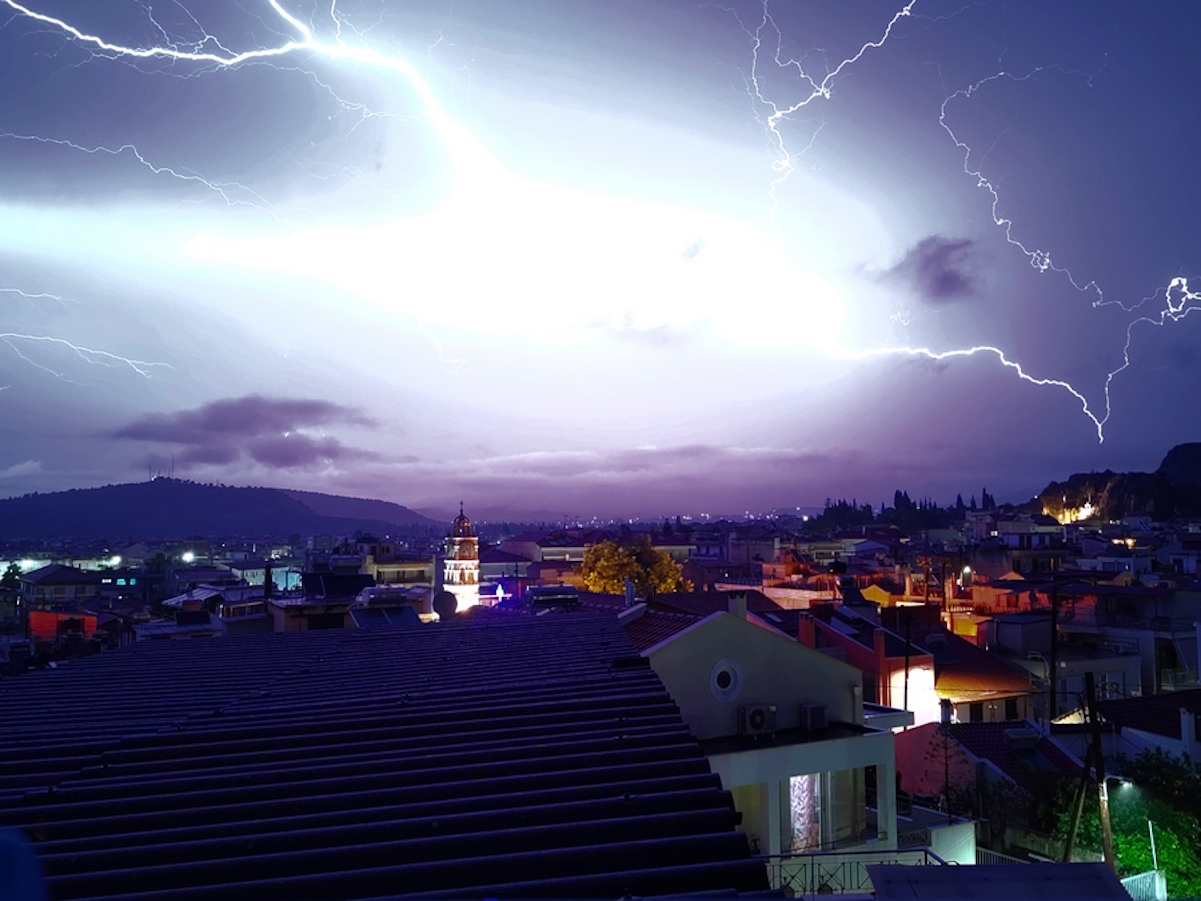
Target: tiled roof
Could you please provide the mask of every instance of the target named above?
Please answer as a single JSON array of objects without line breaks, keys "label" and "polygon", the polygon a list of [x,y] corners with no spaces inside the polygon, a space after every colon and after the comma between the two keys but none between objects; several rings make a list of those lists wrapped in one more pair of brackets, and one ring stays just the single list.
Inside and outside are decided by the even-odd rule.
[{"label": "tiled roof", "polygon": [[946,727],[957,742],[977,759],[988,759],[1019,785],[1023,784],[1025,773],[1030,769],[1048,769],[1068,776],[1079,777],[1081,768],[1059,744],[1049,737],[1040,735],[1030,750],[1017,750],[1006,737],[1006,732],[1035,729],[1034,725],[1026,720],[989,723],[957,723]]},{"label": "tiled roof", "polygon": [[940,628],[921,635],[914,629],[913,643],[922,646],[933,656],[935,671],[935,687],[939,697],[957,702],[985,700],[1030,693],[1032,689],[1027,674],[1019,672],[991,654],[959,636]]},{"label": "tiled roof", "polygon": [[[731,592],[727,591],[696,591],[692,592],[659,593],[655,597],[653,603],[663,608],[704,616],[717,612],[728,612]],[[748,588],[745,592],[747,600],[747,610],[756,613],[775,612],[784,608],[758,590]]]},{"label": "tiled roof", "polygon": [[355,573],[307,572],[302,574],[302,584],[304,595],[314,597],[339,598],[354,598],[364,589],[376,585],[373,576]]},{"label": "tiled roof", "polygon": [[99,584],[101,580],[97,574],[80,570],[60,564],[51,564],[20,575],[20,581],[41,585],[60,585]]},{"label": "tiled roof", "polygon": [[197,641],[141,643],[52,670],[28,673],[0,684],[0,825],[22,827],[34,843],[54,898],[239,899],[450,897],[618,897],[706,891],[760,891],[768,888],[764,865],[750,858],[746,835],[736,831],[733,805],[661,683],[610,614],[483,616],[406,629],[317,631]]},{"label": "tiled roof", "polygon": [[1098,706],[1103,719],[1122,728],[1132,728],[1167,737],[1178,739],[1182,738],[1180,711],[1184,709],[1196,714],[1201,714],[1201,688],[1132,698],[1101,701]]},{"label": "tiled roof", "polygon": [[527,564],[531,562],[528,558],[502,550],[496,547],[491,547],[482,551],[479,557],[480,564],[503,564],[508,563],[523,564]]},{"label": "tiled roof", "polygon": [[648,611],[640,616],[625,623],[624,626],[626,633],[639,651],[645,651],[699,621],[700,617],[691,614]]}]

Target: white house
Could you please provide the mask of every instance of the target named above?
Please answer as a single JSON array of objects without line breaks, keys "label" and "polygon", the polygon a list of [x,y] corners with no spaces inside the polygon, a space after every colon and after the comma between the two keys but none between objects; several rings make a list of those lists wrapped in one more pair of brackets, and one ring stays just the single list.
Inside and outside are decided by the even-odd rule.
[{"label": "white house", "polygon": [[[867,845],[880,849],[896,847],[895,752],[892,726],[912,724],[912,714],[895,710],[887,723],[873,716],[872,727],[865,726],[861,671],[746,619],[745,608],[734,598],[730,613],[714,613],[642,652],[678,705],[724,787],[731,790],[751,845],[766,854]],[[869,822],[866,800],[868,781],[874,781],[877,799],[875,824]]]}]

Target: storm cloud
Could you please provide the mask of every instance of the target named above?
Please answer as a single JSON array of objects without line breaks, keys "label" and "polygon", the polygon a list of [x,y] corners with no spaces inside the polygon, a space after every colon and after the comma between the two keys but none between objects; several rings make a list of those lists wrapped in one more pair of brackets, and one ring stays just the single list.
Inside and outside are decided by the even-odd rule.
[{"label": "storm cloud", "polygon": [[885,272],[888,279],[906,284],[928,303],[939,305],[965,300],[975,295],[975,279],[970,268],[975,248],[973,240],[932,235],[913,246],[899,263]]},{"label": "storm cloud", "polygon": [[[134,421],[113,433],[115,438],[176,446],[175,460],[182,464],[226,465],[246,459],[270,468],[299,468],[337,461],[378,459],[377,453],[348,446],[324,433],[325,428],[335,426],[371,426],[375,423],[355,409],[320,400],[274,398],[251,395],[243,397],[218,400],[195,409],[167,414],[153,414]],[[148,459],[152,463],[161,460],[161,454]],[[309,429],[318,429],[319,435],[306,434]]]}]

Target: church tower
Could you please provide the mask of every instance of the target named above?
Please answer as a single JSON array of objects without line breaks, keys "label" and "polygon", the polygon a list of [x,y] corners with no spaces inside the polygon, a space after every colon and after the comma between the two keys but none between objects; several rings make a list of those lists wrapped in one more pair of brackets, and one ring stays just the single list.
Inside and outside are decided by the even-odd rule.
[{"label": "church tower", "polygon": [[465,515],[461,503],[459,516],[455,519],[445,543],[444,589],[454,594],[457,601],[457,609],[461,611],[479,604],[479,575],[478,540],[470,521]]}]

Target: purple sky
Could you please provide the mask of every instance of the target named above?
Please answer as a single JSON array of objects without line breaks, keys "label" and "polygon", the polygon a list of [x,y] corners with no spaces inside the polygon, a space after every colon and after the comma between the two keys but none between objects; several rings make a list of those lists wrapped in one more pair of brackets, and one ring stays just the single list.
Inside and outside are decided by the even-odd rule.
[{"label": "purple sky", "polygon": [[1199,249],[1196,91],[1201,62],[1187,42],[1201,23],[1195,4],[960,2],[695,3],[318,0],[0,0],[0,417],[0,496],[134,480],[163,469],[201,481],[285,486],[376,497],[445,512],[461,498],[485,515],[736,513],[847,496],[878,504],[896,488],[946,501],[987,488],[1001,500],[1026,500],[1052,479],[1088,469],[1153,469],[1172,444],[1198,439],[1192,399],[1201,378],[1195,291]]}]

